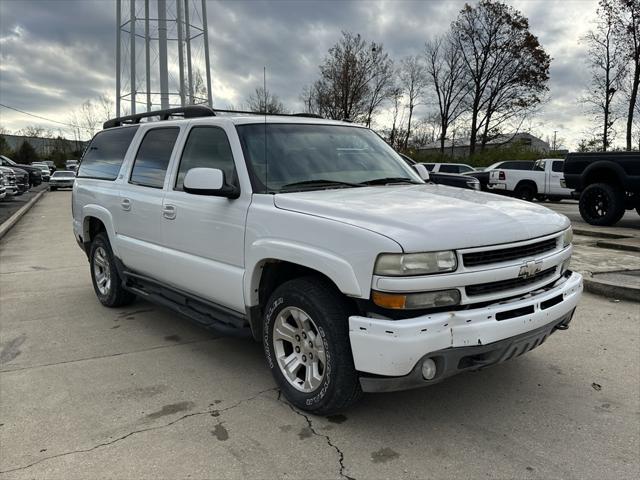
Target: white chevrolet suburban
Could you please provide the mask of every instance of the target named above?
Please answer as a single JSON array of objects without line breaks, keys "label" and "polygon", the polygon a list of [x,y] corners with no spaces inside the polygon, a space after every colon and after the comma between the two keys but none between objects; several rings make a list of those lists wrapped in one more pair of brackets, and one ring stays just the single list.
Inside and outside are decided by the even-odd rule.
[{"label": "white chevrolet suburban", "polygon": [[569,270],[573,235],[567,218],[540,206],[491,194],[425,183],[374,131],[353,124],[303,116],[270,116],[235,114],[194,106],[113,119],[93,138],[80,163],[73,189],[73,223],[76,241],[87,254],[96,296],[107,307],[123,306],[140,297],[166,306],[223,334],[252,336],[263,343],[267,363],[284,395],[294,406],[321,415],[347,408],[364,392],[389,391],[433,384],[459,372],[479,369],[516,357],[542,344],[553,331],[567,329],[582,291],[582,276]]}]

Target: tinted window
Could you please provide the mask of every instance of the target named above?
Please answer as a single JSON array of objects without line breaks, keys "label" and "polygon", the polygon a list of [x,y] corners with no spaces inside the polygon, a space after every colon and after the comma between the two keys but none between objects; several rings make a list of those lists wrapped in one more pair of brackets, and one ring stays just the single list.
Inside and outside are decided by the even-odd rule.
[{"label": "tinted window", "polygon": [[223,129],[214,127],[194,127],[190,132],[183,151],[175,187],[176,190],[182,190],[183,186],[184,177],[189,169],[200,167],[214,168],[222,170],[225,174],[226,183],[236,184],[235,166],[232,153],[227,136]]},{"label": "tinted window", "polygon": [[542,160],[539,160],[535,162],[534,169],[536,171],[544,171],[545,169],[545,164],[546,162]]},{"label": "tinted window", "polygon": [[[127,150],[136,132],[138,127],[130,127],[111,129],[100,132],[93,138],[82,159],[78,172],[78,177],[89,177],[110,180],[114,180],[117,176]],[[67,162],[68,165],[78,162]]]},{"label": "tinted window", "polygon": [[131,175],[130,182],[141,185],[162,189],[166,172],[175,142],[179,133],[179,128],[157,128],[150,130],[146,133],[138,150]]},{"label": "tinted window", "polygon": [[563,161],[554,161],[552,164],[552,171],[555,172],[562,172],[563,170]]},{"label": "tinted window", "polygon": [[433,171],[433,170],[435,166],[435,165],[431,163],[432,164],[428,163],[424,163],[426,164],[422,164],[427,168],[428,171]]},{"label": "tinted window", "polygon": [[457,165],[451,165],[443,164],[439,166],[439,171],[445,173],[459,173],[459,169]]},{"label": "tinted window", "polygon": [[459,173],[469,172],[475,170],[471,167],[466,165],[460,165],[459,168]]}]

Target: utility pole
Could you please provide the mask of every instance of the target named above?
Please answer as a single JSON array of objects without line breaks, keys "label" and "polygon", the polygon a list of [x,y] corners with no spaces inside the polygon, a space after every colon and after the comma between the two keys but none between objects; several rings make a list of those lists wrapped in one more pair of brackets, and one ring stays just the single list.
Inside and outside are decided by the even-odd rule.
[{"label": "utility pole", "polygon": [[117,24],[116,41],[116,117],[120,117],[120,109],[121,87],[121,0],[116,0],[116,20]]},{"label": "utility pole", "polygon": [[555,152],[557,149],[556,139],[557,137],[557,130],[554,130],[553,145],[553,151]]}]

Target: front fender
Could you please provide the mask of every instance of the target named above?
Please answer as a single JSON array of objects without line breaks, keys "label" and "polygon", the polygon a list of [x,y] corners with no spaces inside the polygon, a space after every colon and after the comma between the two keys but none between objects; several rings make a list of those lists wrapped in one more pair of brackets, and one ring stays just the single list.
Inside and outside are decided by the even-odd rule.
[{"label": "front fender", "polygon": [[277,238],[261,238],[252,243],[249,250],[251,254],[247,259],[244,288],[245,299],[249,299],[249,306],[257,305],[259,301],[258,296],[258,291],[263,265],[268,261],[276,260],[289,262],[309,268],[322,273],[334,282],[340,291],[346,295],[357,297],[362,296],[362,290],[359,284],[356,274],[348,261],[332,252],[321,249],[313,245],[297,243]]}]

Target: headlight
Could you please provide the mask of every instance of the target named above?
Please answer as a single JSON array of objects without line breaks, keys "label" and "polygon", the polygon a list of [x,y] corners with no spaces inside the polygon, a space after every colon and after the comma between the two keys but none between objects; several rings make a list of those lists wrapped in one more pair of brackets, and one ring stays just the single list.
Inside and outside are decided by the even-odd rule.
[{"label": "headlight", "polygon": [[468,187],[475,190],[481,190],[480,183],[478,180],[473,180],[475,181],[468,180],[467,183]]},{"label": "headlight", "polygon": [[372,291],[372,299],[375,304],[384,308],[398,310],[410,310],[452,306],[458,305],[460,301],[460,291],[455,289],[441,291],[401,294],[395,294]]},{"label": "headlight", "polygon": [[563,248],[565,248],[571,244],[573,239],[573,234],[572,227],[569,227],[568,229],[563,232],[562,240],[563,242]]},{"label": "headlight", "polygon": [[374,274],[388,276],[409,276],[430,274],[454,271],[457,266],[456,254],[452,251],[441,251],[439,252],[400,254],[380,254],[377,259],[374,270]]}]

